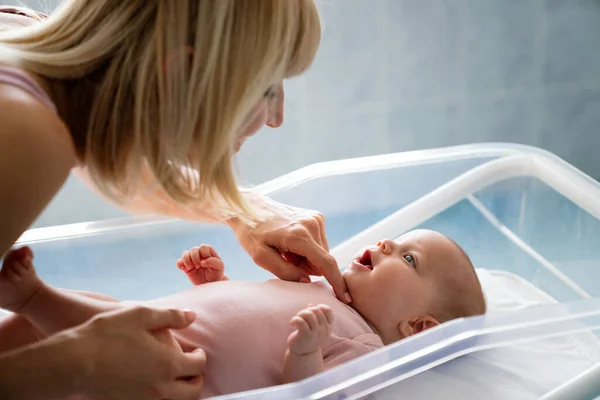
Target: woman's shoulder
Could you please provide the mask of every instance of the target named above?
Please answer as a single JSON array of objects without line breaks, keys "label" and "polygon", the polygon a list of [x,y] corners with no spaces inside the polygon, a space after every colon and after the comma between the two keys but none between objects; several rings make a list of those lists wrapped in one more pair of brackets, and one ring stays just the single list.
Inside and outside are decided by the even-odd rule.
[{"label": "woman's shoulder", "polygon": [[0,83],[0,143],[6,144],[7,139],[15,143],[26,142],[32,147],[51,145],[56,153],[74,159],[75,153],[71,137],[66,126],[54,110],[34,96],[18,87],[8,84]]},{"label": "woman's shoulder", "polygon": [[14,168],[15,179],[24,178],[30,183],[35,185],[42,181],[53,182],[63,182],[76,164],[76,154],[73,142],[67,128],[55,112],[34,97],[16,87],[0,83],[0,157],[3,161],[2,168]]},{"label": "woman's shoulder", "polygon": [[0,190],[0,216],[3,222],[3,229],[0,235],[0,252],[6,251],[14,242],[35,220],[60,189],[68,177],[71,169],[75,164],[75,152],[69,135],[64,133],[65,128],[56,115],[49,108],[26,93],[8,85],[0,85],[0,186],[4,189]]}]

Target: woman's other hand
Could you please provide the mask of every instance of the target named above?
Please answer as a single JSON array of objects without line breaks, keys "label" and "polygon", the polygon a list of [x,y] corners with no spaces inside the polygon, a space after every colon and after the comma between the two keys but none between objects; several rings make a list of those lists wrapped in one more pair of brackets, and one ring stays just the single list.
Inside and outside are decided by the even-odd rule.
[{"label": "woman's other hand", "polygon": [[181,329],[189,326],[195,317],[195,313],[166,309],[162,310],[143,307],[135,307],[104,314],[100,314],[73,332],[76,338],[80,338],[81,348],[85,357],[85,375],[79,392],[92,398],[113,399],[153,399],[194,400],[200,397],[203,386],[203,373],[206,361],[204,352],[200,350],[185,354],[169,334],[169,329]]},{"label": "woman's other hand", "polygon": [[310,282],[309,275],[324,276],[331,285],[337,297],[342,301],[349,303],[351,299],[336,261],[330,253],[325,230],[325,220],[323,215],[317,212],[285,205],[265,198],[260,207],[267,208],[271,215],[255,226],[250,226],[237,219],[233,219],[228,222],[234,231],[241,245],[248,253],[256,264],[272,273],[281,279],[291,281]]}]

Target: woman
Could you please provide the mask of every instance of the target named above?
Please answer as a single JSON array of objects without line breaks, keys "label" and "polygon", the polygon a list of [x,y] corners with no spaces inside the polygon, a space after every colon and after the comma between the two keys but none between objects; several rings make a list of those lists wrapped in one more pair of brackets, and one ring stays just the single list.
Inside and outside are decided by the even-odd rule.
[{"label": "woman", "polygon": [[[309,274],[324,274],[340,299],[351,302],[335,260],[329,255],[322,214],[283,205],[238,189],[232,173],[231,158],[247,138],[263,126],[279,127],[283,121],[283,79],[303,73],[311,65],[320,40],[320,23],[314,0],[69,0],[46,19],[28,11],[6,17],[3,26],[24,26],[0,33],[0,179],[3,189],[0,195],[0,214],[5,228],[0,232],[0,246],[4,254],[58,192],[72,170],[94,185],[100,193],[128,211],[160,213],[187,219],[227,223],[256,263],[283,279],[306,281]],[[205,356],[201,349],[183,355],[164,346],[166,329],[184,329],[194,318],[194,313],[178,310],[133,309],[99,316],[79,327],[10,353],[0,354],[0,391],[3,399],[54,398],[77,393],[104,399],[196,399],[201,390]]]}]

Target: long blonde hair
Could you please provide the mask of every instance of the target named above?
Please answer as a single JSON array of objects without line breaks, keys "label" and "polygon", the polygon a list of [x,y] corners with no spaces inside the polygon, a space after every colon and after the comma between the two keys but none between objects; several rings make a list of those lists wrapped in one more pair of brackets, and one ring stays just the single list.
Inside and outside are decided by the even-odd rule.
[{"label": "long blonde hair", "polygon": [[0,33],[0,63],[15,66],[39,75],[63,90],[70,104],[63,117],[72,134],[80,160],[86,165],[95,184],[108,196],[119,199],[139,189],[141,169],[146,163],[157,182],[170,197],[183,204],[215,195],[233,209],[247,214],[248,210],[237,187],[232,166],[232,143],[247,117],[269,86],[282,79],[300,74],[311,65],[320,42],[321,30],[319,16],[314,0],[68,0],[46,19],[27,28]]}]

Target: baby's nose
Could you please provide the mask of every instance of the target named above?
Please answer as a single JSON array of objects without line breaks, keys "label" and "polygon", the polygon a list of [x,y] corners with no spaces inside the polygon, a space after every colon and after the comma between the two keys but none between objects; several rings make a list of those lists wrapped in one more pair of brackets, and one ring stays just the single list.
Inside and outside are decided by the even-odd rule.
[{"label": "baby's nose", "polygon": [[388,255],[392,253],[393,249],[393,241],[392,241],[388,239],[381,240],[383,241],[378,242],[378,247],[381,249],[382,253]]}]

